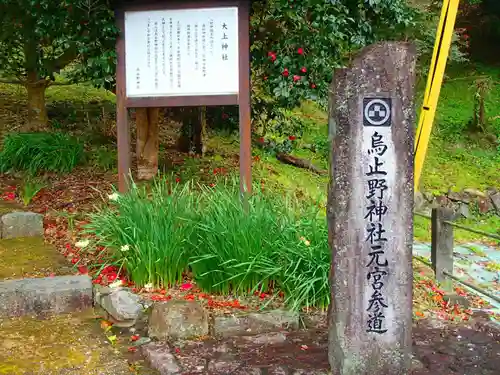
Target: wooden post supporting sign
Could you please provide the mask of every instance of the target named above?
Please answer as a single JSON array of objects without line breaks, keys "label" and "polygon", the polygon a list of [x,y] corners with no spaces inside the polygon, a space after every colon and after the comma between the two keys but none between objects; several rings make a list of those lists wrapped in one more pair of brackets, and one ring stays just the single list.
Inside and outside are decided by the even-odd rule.
[{"label": "wooden post supporting sign", "polygon": [[154,1],[121,1],[116,10],[118,26],[121,32],[117,44],[117,120],[119,192],[127,192],[130,169],[130,131],[127,119],[127,109],[131,107],[171,107],[239,105],[240,133],[240,177],[242,192],[249,192],[251,188],[251,151],[250,96],[249,19],[249,0],[210,0],[206,1],[186,0]]},{"label": "wooden post supporting sign", "polygon": [[381,43],[365,48],[355,59],[350,67],[335,72],[330,101],[330,132],[332,144],[328,209],[329,237],[332,248],[330,327],[329,338],[329,358],[334,375],[408,375],[411,362],[413,202],[414,89],[416,53],[411,45],[404,43]]}]

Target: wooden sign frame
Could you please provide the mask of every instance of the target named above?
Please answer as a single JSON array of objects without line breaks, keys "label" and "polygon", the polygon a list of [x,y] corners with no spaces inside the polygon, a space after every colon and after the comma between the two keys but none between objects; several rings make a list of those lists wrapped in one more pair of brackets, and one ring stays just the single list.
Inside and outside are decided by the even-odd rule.
[{"label": "wooden sign frame", "polygon": [[[211,0],[203,1],[189,0],[137,1],[121,2],[116,8],[116,14],[117,26],[120,31],[116,46],[117,58],[116,85],[116,123],[117,127],[119,191],[124,194],[128,189],[131,166],[130,147],[130,128],[128,120],[128,108],[135,107],[171,107],[239,105],[240,155],[240,188],[243,194],[251,191],[251,113],[250,90],[250,56],[249,25],[250,0]],[[238,14],[239,94],[233,95],[173,96],[143,97],[127,97],[126,89],[125,12],[130,11],[181,10],[211,8],[220,7],[238,7]]]}]

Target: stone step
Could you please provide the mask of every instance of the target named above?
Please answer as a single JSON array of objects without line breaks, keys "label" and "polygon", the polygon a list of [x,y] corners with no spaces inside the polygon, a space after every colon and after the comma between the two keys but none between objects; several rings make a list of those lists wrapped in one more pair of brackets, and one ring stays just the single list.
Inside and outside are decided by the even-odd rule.
[{"label": "stone step", "polygon": [[27,212],[17,211],[3,214],[0,219],[0,229],[1,237],[6,239],[24,237],[41,237],[44,235],[43,220],[43,215],[31,212]]},{"label": "stone step", "polygon": [[60,276],[44,278],[37,278],[13,280],[4,281],[0,282],[0,317],[17,317],[30,315],[34,315],[39,317],[50,316],[55,314],[68,313],[81,310],[92,307],[93,301],[92,281],[90,277],[86,275],[80,275],[78,276]]}]

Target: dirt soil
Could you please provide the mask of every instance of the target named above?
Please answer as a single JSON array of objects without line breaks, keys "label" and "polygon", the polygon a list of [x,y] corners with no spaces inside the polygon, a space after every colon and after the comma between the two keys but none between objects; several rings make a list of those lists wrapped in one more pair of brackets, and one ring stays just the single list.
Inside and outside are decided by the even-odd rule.
[{"label": "dirt soil", "polygon": [[[169,349],[176,357],[182,369],[182,374],[325,374],[330,371],[327,355],[328,341],[327,332],[325,328],[291,333],[284,332],[245,338],[246,337],[196,342],[174,343]],[[493,375],[499,373],[500,363],[500,332],[481,319],[477,321],[459,324],[437,320],[425,319],[416,323],[413,332],[414,342],[413,346],[414,358],[411,375]]]},{"label": "dirt soil", "polygon": [[147,372],[137,371],[141,367],[127,359],[126,348],[111,345],[104,334],[92,310],[84,312],[58,316],[45,320],[39,320],[28,317],[11,319],[0,319],[0,375],[106,375],[157,374],[143,367]]}]

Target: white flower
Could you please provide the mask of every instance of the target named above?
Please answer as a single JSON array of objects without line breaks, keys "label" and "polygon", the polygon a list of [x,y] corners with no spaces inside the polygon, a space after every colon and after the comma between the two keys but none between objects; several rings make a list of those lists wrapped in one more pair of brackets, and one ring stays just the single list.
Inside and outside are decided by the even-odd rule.
[{"label": "white flower", "polygon": [[125,252],[129,250],[130,248],[130,246],[128,245],[123,245],[120,250],[123,252]]},{"label": "white flower", "polygon": [[310,246],[310,244],[311,244],[309,240],[308,240],[304,237],[300,237],[300,241],[304,243],[306,246]]},{"label": "white flower", "polygon": [[117,201],[119,199],[119,195],[118,193],[115,193],[108,195],[108,199],[112,201]]},{"label": "white flower", "polygon": [[154,287],[152,283],[149,283],[145,285],[144,288],[145,289],[147,290],[145,291],[152,291]]},{"label": "white flower", "polygon": [[90,242],[87,238],[86,240],[81,240],[79,241],[74,245],[78,248],[84,248],[88,246]]},{"label": "white flower", "polygon": [[109,287],[112,288],[117,288],[123,285],[123,280],[117,279],[119,280],[117,280],[111,284],[109,284]]}]

